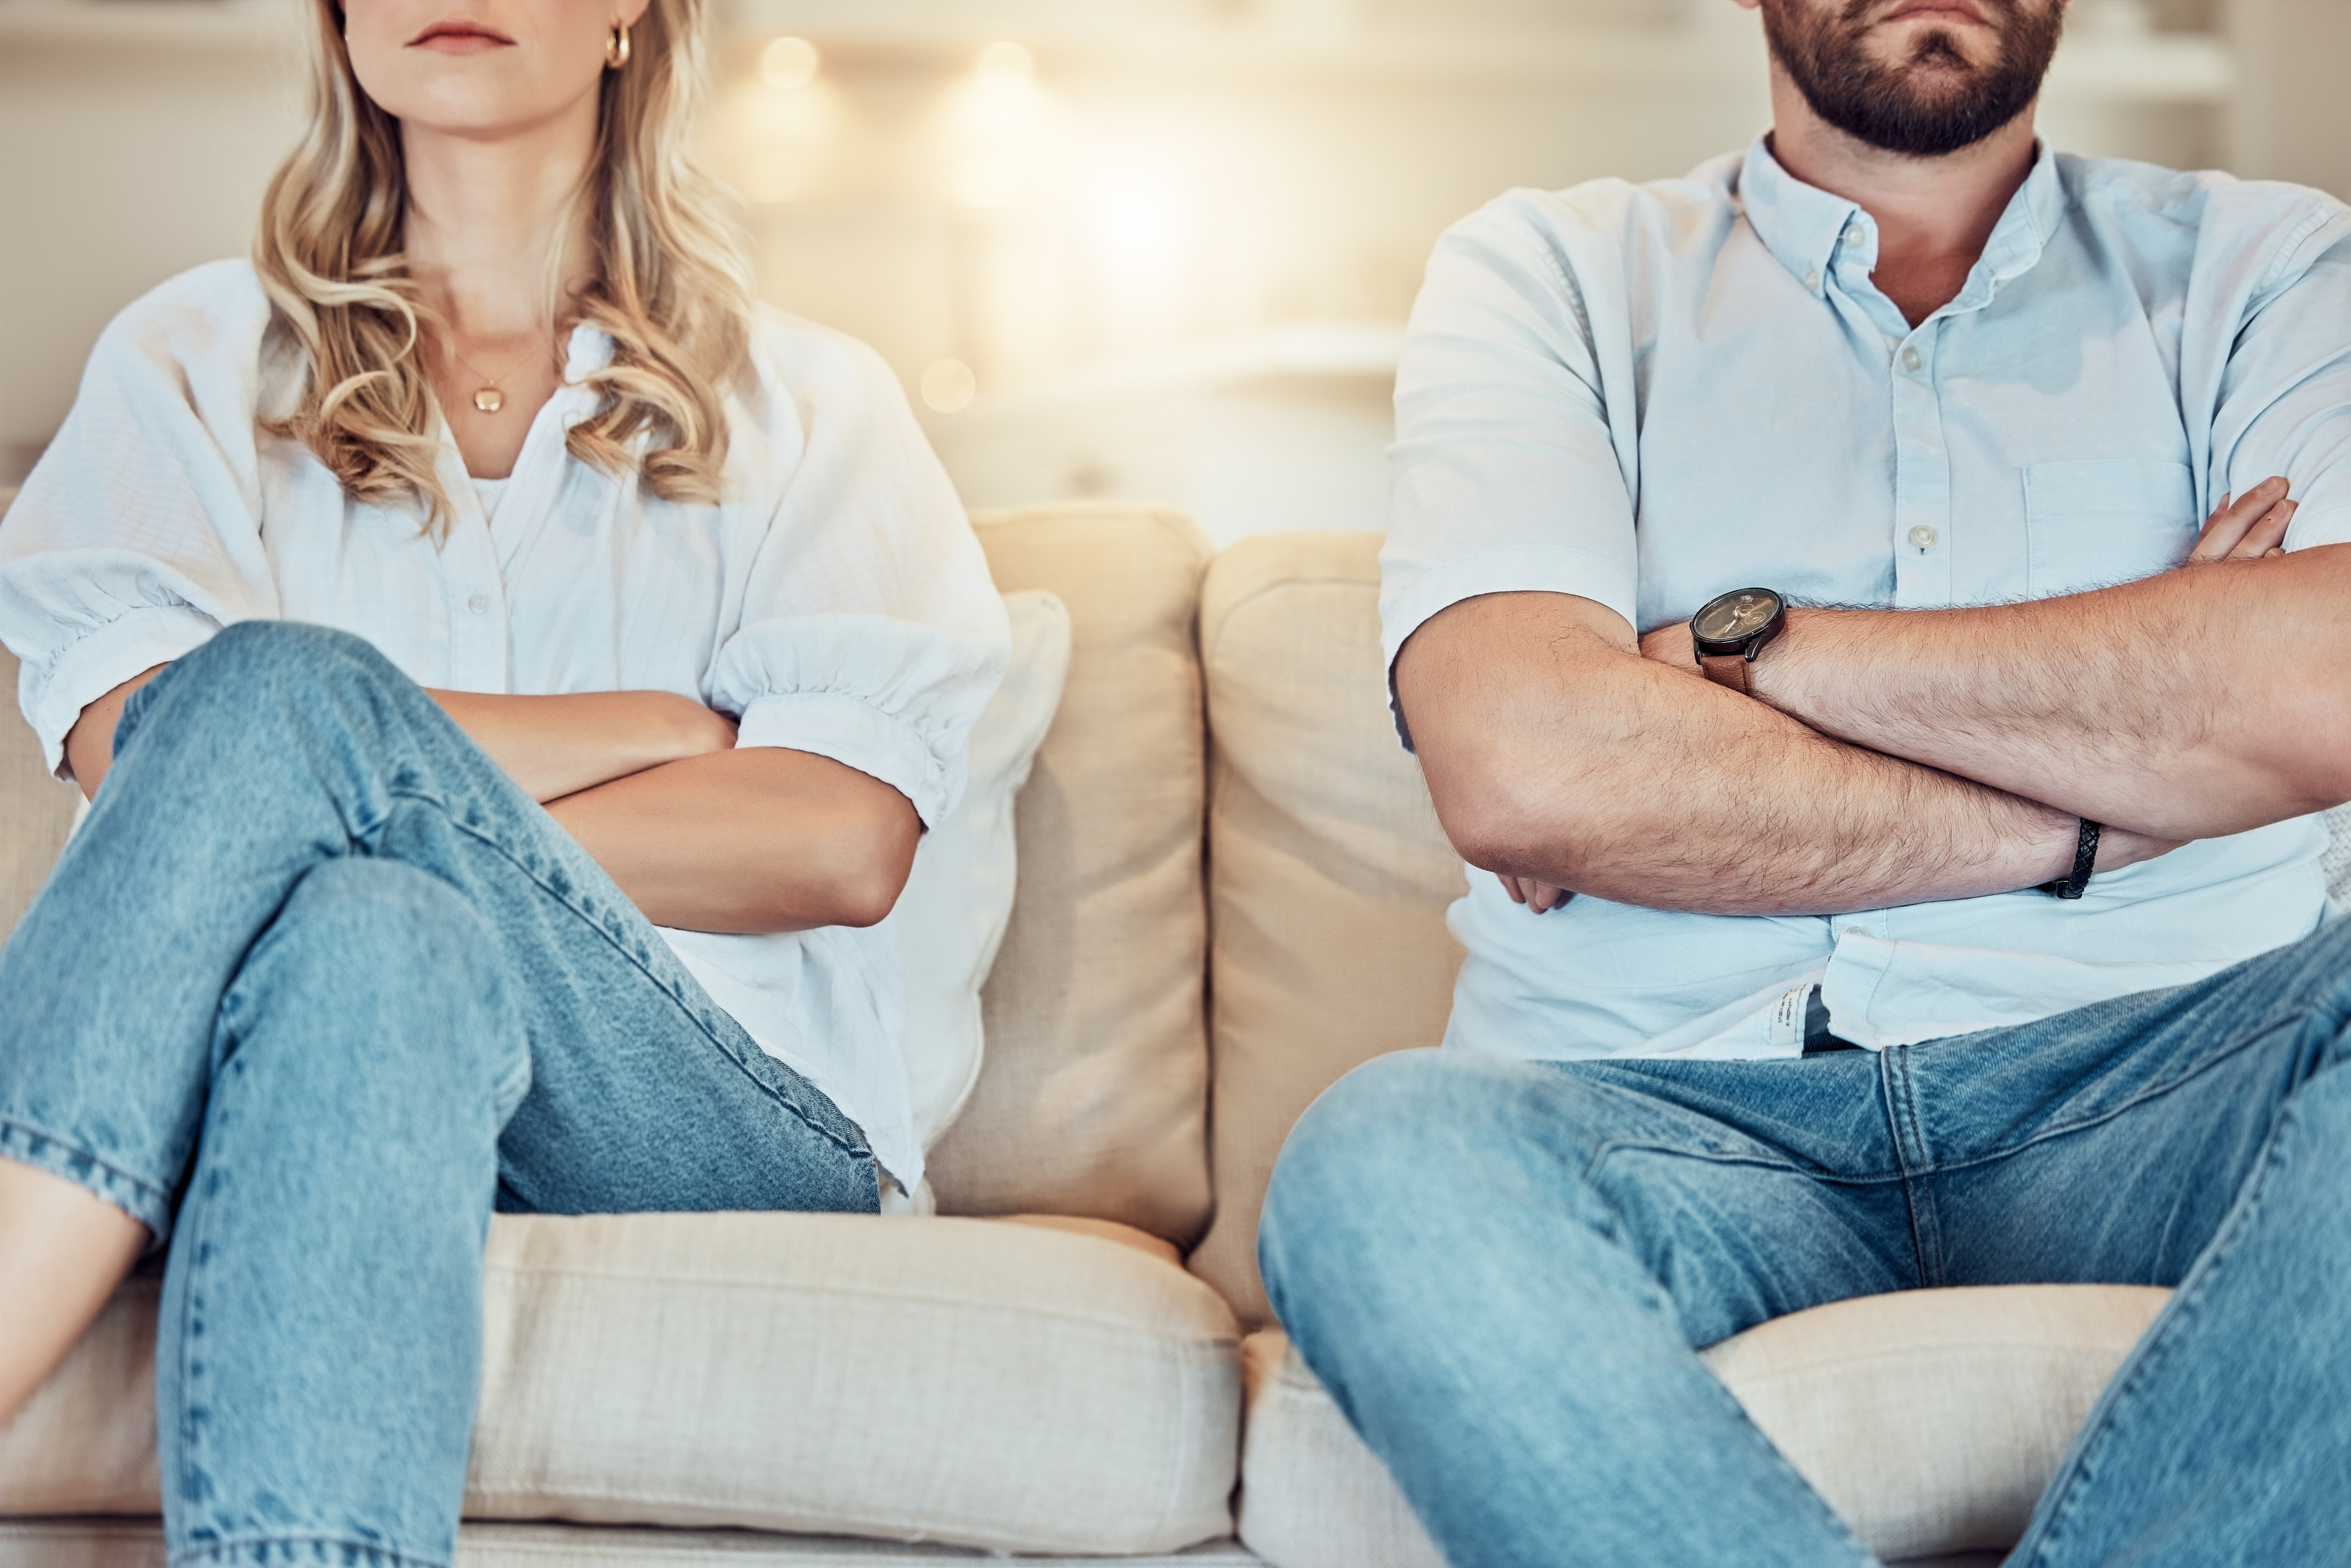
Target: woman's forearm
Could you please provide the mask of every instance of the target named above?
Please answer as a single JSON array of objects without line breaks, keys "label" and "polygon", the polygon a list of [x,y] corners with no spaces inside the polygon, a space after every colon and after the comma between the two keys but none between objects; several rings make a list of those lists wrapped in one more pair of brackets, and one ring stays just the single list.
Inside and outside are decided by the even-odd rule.
[{"label": "woman's forearm", "polygon": [[653,923],[677,928],[734,933],[778,932],[835,925],[869,925],[886,916],[906,882],[922,824],[905,797],[888,785],[824,757],[759,746],[660,765],[549,803],[548,808]]},{"label": "woman's forearm", "polygon": [[658,766],[732,748],[736,736],[733,721],[689,698],[661,691],[630,691],[538,695],[475,694],[427,688],[430,695],[486,754],[538,801],[550,801]]},{"label": "woman's forearm", "polygon": [[86,706],[63,742],[68,767],[86,799],[93,800],[112,761],[114,734],[128,698],[168,666],[160,664],[122,683]]},{"label": "woman's forearm", "polygon": [[[430,694],[469,737],[534,799],[545,802],[667,763],[730,749],[736,734],[733,721],[687,697],[664,692],[636,691],[538,695],[510,695],[430,690]],[[68,768],[86,797],[93,799],[111,763],[114,733],[129,696],[168,666],[157,665],[121,684],[86,706],[64,743]]]}]

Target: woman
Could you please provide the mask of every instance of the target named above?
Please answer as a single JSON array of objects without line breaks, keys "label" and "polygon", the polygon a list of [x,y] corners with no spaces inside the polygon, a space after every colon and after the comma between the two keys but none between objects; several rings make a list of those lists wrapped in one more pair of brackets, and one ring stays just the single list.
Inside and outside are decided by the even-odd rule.
[{"label": "woman", "polygon": [[0,635],[23,658],[22,702],[53,763],[93,799],[89,816],[0,958],[0,1421],[27,1398],[141,1253],[169,1246],[157,1377],[166,1526],[174,1562],[449,1561],[477,1384],[482,1251],[491,1210],[877,1209],[921,1179],[899,1051],[895,962],[883,930],[921,831],[956,801],[967,736],[1006,657],[1002,610],[956,501],[887,372],[868,350],[806,324],[757,313],[713,193],[684,156],[702,0],[315,0],[316,122],[269,191],[254,262],[200,267],[131,306],[100,340],[72,413],[0,528]]}]

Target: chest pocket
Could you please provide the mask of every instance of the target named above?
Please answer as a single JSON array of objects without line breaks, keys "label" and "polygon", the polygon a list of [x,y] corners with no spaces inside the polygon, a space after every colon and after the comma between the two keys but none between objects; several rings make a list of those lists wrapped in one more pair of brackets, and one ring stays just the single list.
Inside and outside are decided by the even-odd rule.
[{"label": "chest pocket", "polygon": [[2022,470],[2027,525],[2027,591],[2033,599],[2079,591],[2140,579],[2173,568],[2185,559],[2198,535],[2191,472],[2186,465],[2133,460],[2085,460],[2033,465]]}]

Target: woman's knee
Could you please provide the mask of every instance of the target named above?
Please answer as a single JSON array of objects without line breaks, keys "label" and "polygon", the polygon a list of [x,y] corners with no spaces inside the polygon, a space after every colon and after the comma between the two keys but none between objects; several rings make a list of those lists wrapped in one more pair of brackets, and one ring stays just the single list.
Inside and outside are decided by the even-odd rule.
[{"label": "woman's knee", "polygon": [[495,936],[467,900],[447,883],[402,862],[349,855],[323,862],[304,874],[250,955],[223,1005],[225,1032],[242,1040],[275,1033],[311,1058],[314,1071],[383,1090],[396,1083],[495,1086],[519,1069],[519,1030]]},{"label": "woman's knee", "polygon": [[333,707],[320,697],[336,691],[372,694],[413,685],[382,653],[362,638],[328,627],[295,622],[256,619],[230,625],[173,664],[164,678],[134,695],[120,740],[146,724],[152,709],[182,708],[202,724],[235,723],[245,735],[267,727],[279,716],[314,721]]},{"label": "woman's knee", "polygon": [[269,692],[314,686],[324,681],[346,680],[373,683],[404,680],[390,659],[364,638],[327,626],[292,621],[256,619],[230,624],[178,662],[188,669],[202,671],[205,686]]}]

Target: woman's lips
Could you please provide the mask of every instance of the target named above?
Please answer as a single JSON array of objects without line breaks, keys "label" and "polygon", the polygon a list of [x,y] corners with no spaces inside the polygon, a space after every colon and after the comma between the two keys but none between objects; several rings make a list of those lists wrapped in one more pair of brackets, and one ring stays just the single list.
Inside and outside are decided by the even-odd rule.
[{"label": "woman's lips", "polygon": [[417,36],[409,46],[451,55],[469,55],[511,46],[513,40],[490,29],[470,22],[447,21],[434,24]]}]

